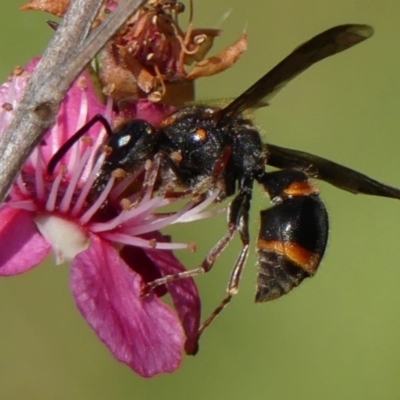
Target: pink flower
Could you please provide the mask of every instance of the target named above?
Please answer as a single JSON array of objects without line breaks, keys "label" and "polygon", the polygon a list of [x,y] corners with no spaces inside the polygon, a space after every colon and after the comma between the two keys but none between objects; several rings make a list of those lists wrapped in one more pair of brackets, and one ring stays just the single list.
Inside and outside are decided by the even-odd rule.
[{"label": "pink flower", "polygon": [[[157,214],[157,210],[175,200],[154,196],[150,188],[121,203],[120,192],[136,178],[132,176],[115,185],[113,176],[98,198],[90,201],[90,192],[105,155],[98,156],[100,145],[104,142],[105,133],[102,125],[96,124],[81,141],[75,144],[57,166],[52,177],[46,171],[48,162],[63,143],[96,114],[103,114],[110,121],[114,116],[111,107],[100,103],[87,76],[83,74],[71,88],[59,111],[57,122],[26,162],[5,203],[0,208],[0,238],[2,245],[0,256],[0,276],[10,276],[27,271],[40,264],[52,249],[58,263],[71,260],[71,287],[77,306],[86,320],[118,360],[127,364],[140,375],[147,377],[163,372],[172,372],[179,366],[184,347],[188,353],[195,353],[196,337],[199,325],[200,302],[195,284],[192,279],[177,280],[165,286],[161,286],[145,297],[141,296],[141,289],[144,283],[166,275],[184,271],[184,266],[172,255],[172,250],[186,248],[188,244],[174,243],[157,231],[168,225],[207,217],[211,212],[203,212],[204,208],[214,201],[216,194],[200,204],[189,202],[180,210],[171,214]],[[34,63],[21,74],[14,76],[0,87],[0,134],[8,124]],[[158,106],[139,104],[137,108],[141,118],[146,118],[146,112],[156,121]],[[171,295],[175,310],[161,301],[159,297],[167,292]],[[106,203],[113,213],[99,217]]]}]

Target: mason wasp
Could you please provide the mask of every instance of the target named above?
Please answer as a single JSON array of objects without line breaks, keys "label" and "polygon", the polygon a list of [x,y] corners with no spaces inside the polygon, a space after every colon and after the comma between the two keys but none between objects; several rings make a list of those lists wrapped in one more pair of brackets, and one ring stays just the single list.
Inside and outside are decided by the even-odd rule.
[{"label": "mason wasp", "polygon": [[[258,274],[255,302],[263,302],[278,298],[300,284],[306,278],[315,275],[324,254],[328,237],[328,214],[317,189],[309,178],[321,179],[345,191],[400,199],[400,190],[386,185],[355,171],[315,155],[262,142],[259,131],[246,115],[246,111],[267,104],[288,82],[317,62],[347,49],[373,36],[373,29],[367,25],[347,24],[328,29],[300,46],[229,104],[222,108],[204,105],[192,105],[181,108],[163,120],[157,128],[142,120],[129,121],[114,133],[101,115],[91,121],[78,132],[77,137],[81,137],[93,124],[99,121],[105,125],[110,133],[106,146],[111,150],[95,183],[94,196],[102,189],[113,171],[120,168],[128,172],[133,172],[148,160],[159,160],[158,189],[177,195],[188,196],[201,193],[205,196],[218,190],[217,203],[234,196],[228,208],[228,231],[206,256],[200,267],[179,274],[166,276],[146,284],[144,293],[170,281],[198,275],[209,271],[237,232],[241,238],[242,246],[230,276],[226,296],[199,330],[199,337],[237,292],[250,247],[249,215],[254,181],[260,184],[271,200],[273,206],[260,212],[260,226],[257,244]],[[50,173],[62,156],[62,150],[49,165]],[[279,171],[267,172],[266,166],[278,167]],[[187,352],[194,354],[197,350],[193,348]],[[64,147],[65,152],[72,142]]]}]

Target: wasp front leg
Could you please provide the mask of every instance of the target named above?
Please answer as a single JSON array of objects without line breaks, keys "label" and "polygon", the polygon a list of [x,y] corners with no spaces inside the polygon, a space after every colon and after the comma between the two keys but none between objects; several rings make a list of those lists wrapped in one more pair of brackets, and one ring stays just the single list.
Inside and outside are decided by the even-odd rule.
[{"label": "wasp front leg", "polygon": [[193,277],[209,272],[231,241],[238,230],[243,244],[243,247],[238,257],[233,271],[231,277],[229,287],[238,286],[233,283],[238,282],[240,278],[240,273],[247,258],[249,242],[248,223],[248,216],[250,205],[252,186],[252,179],[248,179],[245,185],[229,206],[228,215],[228,231],[217,243],[208,254],[200,266],[197,268],[176,274],[164,276],[151,282],[147,283],[142,293],[146,295],[150,290],[154,290],[158,286],[171,282],[178,279]]},{"label": "wasp front leg", "polygon": [[328,217],[325,207],[319,197],[318,190],[314,187],[305,173],[298,170],[284,170],[270,173],[266,173],[258,180],[272,199],[274,206],[260,212],[260,228],[257,246],[258,260],[258,271],[257,290],[255,298],[255,302],[262,302],[278,298],[300,284],[305,278],[313,276],[318,268],[326,247],[328,235]]}]

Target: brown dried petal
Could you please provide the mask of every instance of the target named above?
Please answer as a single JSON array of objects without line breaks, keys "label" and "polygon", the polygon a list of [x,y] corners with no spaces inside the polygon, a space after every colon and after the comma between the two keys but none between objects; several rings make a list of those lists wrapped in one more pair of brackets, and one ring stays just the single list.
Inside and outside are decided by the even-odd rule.
[{"label": "brown dried petal", "polygon": [[204,77],[213,75],[219,73],[232,66],[240,57],[247,49],[248,40],[247,39],[247,34],[243,33],[240,39],[224,50],[217,55],[206,59],[196,64],[191,72],[187,76],[188,79],[196,79],[200,77]]},{"label": "brown dried petal", "polygon": [[[212,47],[214,43],[214,39],[222,34],[222,31],[217,29],[194,29],[191,33],[189,43],[193,46],[198,46],[197,51],[193,54],[186,54],[184,58],[184,65],[190,65],[196,62],[203,60],[208,52]],[[201,43],[197,42],[201,39]]]},{"label": "brown dried petal", "polygon": [[112,45],[108,45],[101,53],[99,63],[100,67],[99,76],[104,88],[105,95],[112,96],[117,101],[128,98],[139,98],[139,90],[136,78],[134,77],[132,73],[127,67],[123,61],[122,65],[115,57],[111,49]]},{"label": "brown dried petal", "polygon": [[165,82],[165,93],[161,100],[164,104],[168,104],[178,106],[182,106],[186,103],[193,102],[195,99],[195,93],[194,82],[185,78],[181,78],[180,80],[172,82]]},{"label": "brown dried petal", "polygon": [[20,10],[26,11],[27,10],[35,10],[47,12],[57,16],[62,17],[66,12],[70,4],[70,0],[31,0],[30,2],[22,6],[20,6]]},{"label": "brown dried petal", "polygon": [[119,50],[128,68],[135,77],[137,82],[137,84],[142,91],[147,94],[151,93],[156,89],[157,85],[157,80],[150,72],[146,70],[144,66],[137,61],[131,54],[128,53],[124,47],[120,47]]}]

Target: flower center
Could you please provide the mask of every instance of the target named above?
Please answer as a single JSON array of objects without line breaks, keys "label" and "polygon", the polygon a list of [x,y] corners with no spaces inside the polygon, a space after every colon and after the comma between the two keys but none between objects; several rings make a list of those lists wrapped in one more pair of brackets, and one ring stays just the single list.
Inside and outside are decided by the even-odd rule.
[{"label": "flower center", "polygon": [[57,264],[71,260],[79,253],[87,249],[91,243],[89,237],[86,231],[77,224],[58,215],[43,212],[37,215],[34,220],[38,229],[42,235],[52,246],[56,259]]}]

